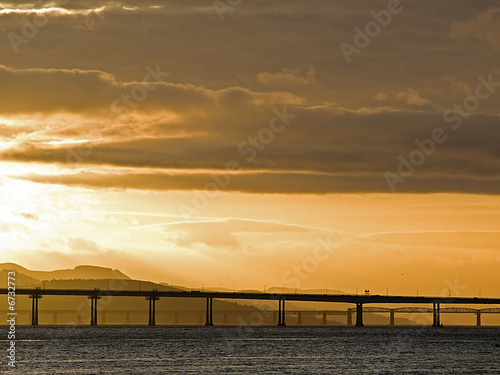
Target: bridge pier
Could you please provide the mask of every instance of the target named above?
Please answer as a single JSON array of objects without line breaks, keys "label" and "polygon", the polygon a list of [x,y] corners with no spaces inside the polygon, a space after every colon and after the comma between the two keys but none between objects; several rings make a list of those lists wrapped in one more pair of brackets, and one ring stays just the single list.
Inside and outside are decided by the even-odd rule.
[{"label": "bridge pier", "polygon": [[280,326],[282,325],[282,320],[281,322],[282,317],[281,308],[281,300],[278,300],[279,304],[278,315],[278,321],[277,325]]},{"label": "bridge pier", "polygon": [[440,304],[438,303],[433,303],[433,327],[440,327],[442,326],[440,320]]},{"label": "bridge pier", "polygon": [[476,313],[476,326],[481,326],[481,312],[478,310]]},{"label": "bridge pier", "polygon": [[278,326],[286,326],[285,319],[285,300],[279,299],[278,302],[279,302],[278,319]]},{"label": "bridge pier", "polygon": [[94,298],[95,297],[91,296],[87,298],[91,299],[91,304],[90,325],[93,326],[94,324]]},{"label": "bridge pier", "polygon": [[356,306],[356,327],[362,327],[364,326],[363,322],[363,318],[362,303],[357,303]]},{"label": "bridge pier", "polygon": [[98,322],[97,316],[98,318],[97,309],[97,301],[102,298],[96,294],[88,297],[90,300],[91,298],[91,316],[90,325],[93,326],[97,326],[97,320]]},{"label": "bridge pier", "polygon": [[352,324],[352,311],[353,310],[349,309],[347,311],[347,324],[348,326],[352,326],[353,322]]},{"label": "bridge pier", "polygon": [[156,318],[155,320],[156,314],[156,301],[159,300],[159,297],[153,296],[149,296],[145,299],[149,301],[149,314],[148,325],[151,326],[155,326],[156,324]]},{"label": "bridge pier", "polygon": [[391,309],[390,312],[390,326],[394,326],[395,324],[395,313],[394,309]]},{"label": "bridge pier", "polygon": [[207,298],[206,311],[206,321],[205,326],[214,326],[213,321],[213,298],[208,297],[210,298]]},{"label": "bridge pier", "polygon": [[37,294],[33,294],[28,297],[31,299],[32,299],[32,305],[31,324],[33,326],[38,326],[38,319],[39,315],[38,308],[38,300],[42,298],[43,296]]},{"label": "bridge pier", "polygon": [[327,316],[325,312],[323,312],[323,319],[322,324],[325,325],[327,324]]}]

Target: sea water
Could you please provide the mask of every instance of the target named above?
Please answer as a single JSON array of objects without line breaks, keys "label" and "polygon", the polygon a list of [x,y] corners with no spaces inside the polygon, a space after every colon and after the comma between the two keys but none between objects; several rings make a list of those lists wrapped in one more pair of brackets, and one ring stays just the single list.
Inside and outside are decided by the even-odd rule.
[{"label": "sea water", "polygon": [[[16,342],[16,369],[9,369],[4,357],[2,373],[37,374],[273,374],[494,374],[500,374],[500,328],[483,327],[456,328],[404,327],[278,327],[230,327],[226,326],[212,327],[124,326],[70,327],[56,326],[24,327],[17,327]],[[1,341],[6,353],[9,343],[6,339]]]}]

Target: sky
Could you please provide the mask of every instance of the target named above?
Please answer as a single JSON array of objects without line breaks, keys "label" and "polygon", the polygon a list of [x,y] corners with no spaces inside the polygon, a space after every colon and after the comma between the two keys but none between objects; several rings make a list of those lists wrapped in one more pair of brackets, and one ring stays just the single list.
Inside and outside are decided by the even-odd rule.
[{"label": "sky", "polygon": [[113,1],[58,0],[29,3],[21,1],[0,2],[0,261],[14,262],[35,270],[50,270],[86,264],[117,268],[131,277],[198,288],[208,286],[236,289],[262,289],[274,286],[395,294],[499,296],[498,271],[500,264],[500,112],[500,3],[496,0],[390,1],[258,0],[177,0]]}]

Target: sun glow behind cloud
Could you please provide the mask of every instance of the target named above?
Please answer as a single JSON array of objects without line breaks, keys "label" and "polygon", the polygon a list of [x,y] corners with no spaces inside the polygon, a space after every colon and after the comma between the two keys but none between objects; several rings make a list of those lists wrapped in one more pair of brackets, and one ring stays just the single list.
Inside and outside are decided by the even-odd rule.
[{"label": "sun glow behind cloud", "polygon": [[[51,269],[89,263],[119,268],[130,276],[191,285],[219,284],[221,276],[234,280],[238,287],[337,285],[348,291],[366,287],[382,292],[396,284],[400,292],[440,293],[445,280],[459,276],[471,293],[498,293],[496,285],[488,285],[500,263],[498,252],[500,173],[497,91],[466,118],[459,131],[453,132],[442,114],[474,93],[480,76],[500,81],[495,18],[499,12],[493,1],[465,4],[420,2],[410,5],[384,32],[348,64],[337,46],[344,41],[352,42],[354,25],[365,25],[375,2],[360,4],[337,1],[246,2],[229,13],[223,23],[206,1],[145,1],[138,5],[117,1],[103,5],[90,0],[36,7],[31,4],[3,3],[0,13],[0,28],[23,36],[23,20],[46,15],[49,21],[15,51],[7,38],[0,40],[2,54],[0,106],[0,251],[5,261],[15,261],[30,268]],[[392,195],[384,177],[385,171],[397,171],[401,156],[408,159],[418,140],[427,139],[437,127],[445,129],[449,137]],[[321,239],[334,250],[313,272],[293,273],[311,256]]]}]

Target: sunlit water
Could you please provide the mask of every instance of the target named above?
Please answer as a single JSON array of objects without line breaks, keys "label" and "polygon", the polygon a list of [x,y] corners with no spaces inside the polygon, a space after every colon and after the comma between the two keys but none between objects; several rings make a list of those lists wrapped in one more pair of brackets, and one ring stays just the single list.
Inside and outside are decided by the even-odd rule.
[{"label": "sunlit water", "polygon": [[[119,327],[17,327],[17,369],[11,373],[30,374],[260,374],[483,374],[500,374],[500,338],[500,328],[434,328],[366,327],[362,329],[351,327]],[[2,373],[9,373],[4,359]],[[2,340],[0,344],[7,348],[7,340]]]}]

